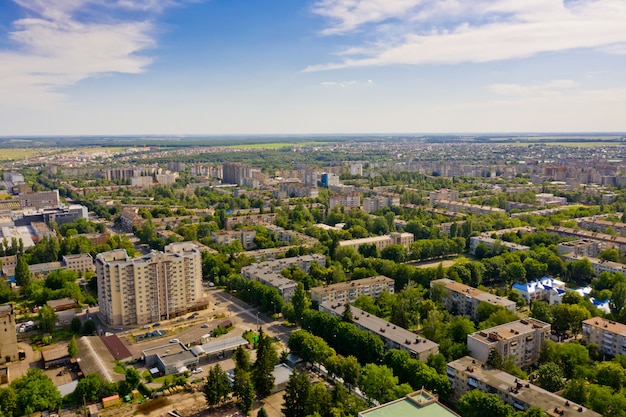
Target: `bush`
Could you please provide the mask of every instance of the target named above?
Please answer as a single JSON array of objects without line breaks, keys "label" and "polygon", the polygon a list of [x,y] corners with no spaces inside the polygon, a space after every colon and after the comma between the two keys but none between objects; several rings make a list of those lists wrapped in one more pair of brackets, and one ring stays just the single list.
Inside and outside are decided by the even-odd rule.
[{"label": "bush", "polygon": [[168,405],[170,402],[169,398],[165,397],[159,397],[159,398],[145,402],[146,403],[140,404],[137,408],[137,412],[147,415]]}]

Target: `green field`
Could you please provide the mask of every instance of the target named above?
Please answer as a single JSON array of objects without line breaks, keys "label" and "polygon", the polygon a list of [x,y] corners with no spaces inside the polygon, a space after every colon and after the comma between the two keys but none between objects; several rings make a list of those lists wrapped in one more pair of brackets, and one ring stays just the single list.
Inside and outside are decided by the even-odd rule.
[{"label": "green field", "polygon": [[0,161],[19,160],[29,158],[36,154],[40,153],[44,151],[51,151],[48,149],[44,150],[44,149],[14,148],[0,148]]}]

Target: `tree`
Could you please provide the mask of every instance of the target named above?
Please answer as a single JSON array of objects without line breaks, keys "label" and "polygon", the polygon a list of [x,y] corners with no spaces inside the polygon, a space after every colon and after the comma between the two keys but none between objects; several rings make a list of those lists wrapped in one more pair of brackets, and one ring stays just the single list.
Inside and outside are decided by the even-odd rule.
[{"label": "tree", "polygon": [[242,346],[238,346],[233,355],[233,360],[235,363],[235,368],[240,369],[247,372],[250,370],[251,364],[250,360],[250,356],[247,350]]},{"label": "tree", "polygon": [[227,397],[230,392],[230,383],[227,374],[222,370],[221,365],[217,364],[211,368],[207,376],[206,382],[203,388],[203,392],[208,406],[214,406],[220,404]]},{"label": "tree", "polygon": [[238,405],[244,414],[248,415],[254,402],[255,396],[254,387],[249,372],[240,368],[235,368],[233,388],[233,393],[238,399]]},{"label": "tree", "polygon": [[551,309],[549,303],[542,301],[534,301],[531,305],[531,317],[549,324],[552,323],[552,316]]},{"label": "tree", "polygon": [[85,401],[96,401],[100,399],[100,395],[99,394],[104,385],[103,381],[99,375],[100,374],[89,374],[84,378],[79,381],[74,392],[74,399],[76,404],[81,404]]},{"label": "tree", "polygon": [[137,387],[141,381],[141,377],[138,371],[134,368],[130,366],[125,369],[125,380],[129,385],[131,389],[131,390],[137,388]]},{"label": "tree", "polygon": [[[373,399],[382,404],[393,400],[401,396],[406,394],[407,388],[405,387],[398,388],[398,378],[393,373],[392,369],[384,365],[377,365],[372,363],[368,363],[363,367],[358,381],[358,385],[368,398]],[[409,393],[411,389],[407,383]]]},{"label": "tree", "polygon": [[626,307],[626,282],[618,282],[611,291],[611,296],[609,302],[610,309],[612,314],[621,322],[626,321]]},{"label": "tree", "polygon": [[353,322],[354,317],[353,316],[351,309],[350,303],[348,302],[346,302],[344,306],[344,310],[342,314],[342,320],[349,323]]},{"label": "tree", "polygon": [[15,281],[17,285],[21,287],[25,287],[29,285],[31,281],[31,272],[28,265],[26,258],[23,256],[19,256],[17,262],[15,270]]},{"label": "tree", "polygon": [[57,388],[49,377],[44,374],[41,370],[34,368],[29,368],[25,375],[12,381],[10,387],[18,394],[14,415],[25,415],[33,413],[37,411],[52,410],[56,410],[61,404],[61,396]]},{"label": "tree", "polygon": [[82,323],[79,317],[75,316],[74,316],[71,321],[70,324],[70,328],[74,334],[76,334],[80,333],[82,327]]},{"label": "tree", "polygon": [[69,343],[68,346],[68,353],[71,358],[75,358],[77,356],[78,352],[78,347],[75,338],[75,336],[72,336],[72,338]]},{"label": "tree", "polygon": [[476,389],[465,393],[459,400],[457,407],[457,411],[464,417],[482,417],[486,416],[493,417],[508,417],[513,415],[514,411],[512,407],[505,404],[497,394],[489,394]]},{"label": "tree", "polygon": [[278,364],[278,356],[270,337],[265,334],[261,328],[259,332],[259,337],[257,353],[257,357],[252,369],[252,378],[257,395],[261,399],[267,397],[272,393],[275,379],[272,372],[273,372],[274,366]]},{"label": "tree", "polygon": [[618,362],[602,362],[597,364],[596,369],[596,380],[598,384],[612,387],[618,393],[626,383],[626,371]]},{"label": "tree", "polygon": [[503,367],[504,362],[502,357],[497,350],[496,348],[490,350],[487,360],[486,364],[496,369],[502,369]]},{"label": "tree", "polygon": [[311,382],[309,379],[307,374],[294,371],[290,376],[285,391],[282,411],[285,417],[300,417],[309,415],[312,410],[311,403]]},{"label": "tree", "polygon": [[310,306],[310,302],[306,296],[306,293],[302,282],[298,282],[293,296],[292,297],[291,302],[293,305],[296,322],[300,323],[303,312]]},{"label": "tree", "polygon": [[264,407],[261,407],[258,412],[257,415],[257,417],[268,417],[268,415]]},{"label": "tree", "polygon": [[356,384],[360,375],[361,368],[356,357],[350,355],[343,359],[341,363],[341,372],[344,382],[348,386],[349,391],[353,385]]},{"label": "tree", "polygon": [[93,320],[89,319],[84,322],[82,328],[82,333],[85,335],[90,335],[94,334],[95,331],[96,333],[97,328],[96,324]]},{"label": "tree", "polygon": [[403,245],[399,244],[391,244],[384,248],[381,252],[381,257],[384,259],[388,259],[393,261],[396,263],[402,263],[406,261],[407,255],[407,250]]},{"label": "tree", "polygon": [[591,262],[586,258],[585,258],[571,262],[568,266],[568,271],[570,278],[580,284],[588,284],[594,276],[594,271]]},{"label": "tree", "polygon": [[9,386],[5,388],[0,388],[0,415],[3,415],[9,417],[13,415],[13,412],[17,406],[17,394],[14,389]]},{"label": "tree", "polygon": [[52,308],[47,305],[43,305],[39,310],[39,321],[41,328],[44,333],[50,333],[54,328],[57,321],[57,315],[53,308]]},{"label": "tree", "polygon": [[540,365],[536,372],[537,378],[536,383],[543,388],[551,392],[555,392],[560,390],[564,388],[566,384],[565,383],[563,372],[561,368],[556,364],[552,362],[548,362]]}]

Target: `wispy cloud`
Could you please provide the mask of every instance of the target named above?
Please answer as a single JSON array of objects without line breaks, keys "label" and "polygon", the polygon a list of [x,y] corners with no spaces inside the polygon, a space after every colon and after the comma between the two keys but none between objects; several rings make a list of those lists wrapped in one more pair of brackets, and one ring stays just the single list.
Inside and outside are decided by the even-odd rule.
[{"label": "wispy cloud", "polygon": [[494,84],[490,86],[490,90],[496,94],[510,96],[533,96],[560,95],[565,91],[573,88],[578,85],[575,81],[562,79],[564,80],[555,80],[547,82],[528,85],[516,84]]},{"label": "wispy cloud", "polygon": [[[363,30],[365,38],[363,44],[338,53],[342,61],[308,66],[304,71],[314,71],[356,67],[379,66],[402,64],[452,64],[466,62],[485,62],[526,57],[540,53],[585,48],[594,48],[609,52],[624,52],[626,43],[624,24],[626,20],[626,3],[622,0],[578,0],[565,2],[561,0],[411,0],[400,1],[369,0],[319,0],[312,6],[312,12],[328,19],[330,24],[323,34],[334,35]],[[376,30],[392,23],[403,28],[404,34],[385,37],[385,30]]]},{"label": "wispy cloud", "polygon": [[[173,0],[65,0],[52,2],[47,0],[12,0],[22,8],[26,17],[13,22],[9,37],[10,49],[0,50],[0,102],[22,107],[47,107],[64,99],[59,89],[73,85],[84,79],[114,73],[140,74],[153,60],[141,53],[155,46],[155,28],[151,18],[157,13],[176,4]],[[133,11],[133,19],[125,17],[127,11]]]}]

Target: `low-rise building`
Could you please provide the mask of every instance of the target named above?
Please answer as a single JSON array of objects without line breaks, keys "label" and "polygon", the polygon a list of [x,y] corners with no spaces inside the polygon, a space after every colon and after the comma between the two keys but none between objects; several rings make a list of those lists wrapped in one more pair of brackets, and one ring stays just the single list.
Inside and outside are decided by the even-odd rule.
[{"label": "low-rise building", "polygon": [[582,322],[582,337],[585,342],[597,344],[602,352],[608,355],[613,356],[622,354],[626,354],[626,325],[600,317],[593,317]]},{"label": "low-rise building", "polygon": [[68,310],[79,307],[76,299],[66,297],[61,299],[49,300],[45,303],[50,307],[56,312]]},{"label": "low-rise building", "polygon": [[384,290],[393,295],[395,280],[381,275],[372,277],[313,288],[310,291],[312,301],[314,301],[320,304],[326,302],[338,302],[342,303],[347,302],[352,303],[357,298],[362,295],[367,295],[375,298],[379,296]]},{"label": "low-rise building", "polygon": [[481,302],[485,302],[494,305],[503,307],[513,312],[516,310],[516,303],[506,298],[495,295],[466,285],[447,278],[440,279],[431,281],[431,288],[435,285],[442,285],[445,289],[445,294],[443,300],[444,308],[453,314],[458,315],[465,315],[474,320],[478,320],[478,306]]},{"label": "low-rise building", "polygon": [[256,237],[256,231],[251,229],[237,229],[235,230],[222,231],[214,232],[211,235],[213,240],[219,245],[229,245],[238,240],[241,242],[242,246],[245,250],[251,250],[255,248],[254,238]]},{"label": "low-rise building", "polygon": [[562,297],[566,291],[565,287],[565,283],[557,279],[548,277],[544,277],[539,280],[523,283],[517,283],[513,284],[512,289],[516,292],[529,303],[533,301],[547,301],[550,305],[559,304]]},{"label": "low-rise building", "polygon": [[95,269],[94,263],[91,254],[87,253],[64,255],[62,259],[64,264],[67,269],[77,272],[82,273],[89,271],[94,271]]},{"label": "low-rise building", "polygon": [[591,257],[586,257],[569,253],[562,255],[562,259],[572,262],[580,260],[585,259],[589,260],[596,275],[598,275],[605,271],[611,273],[619,273],[626,274],[626,264],[615,262],[597,258]]},{"label": "low-rise building", "polygon": [[408,417],[453,417],[458,415],[440,403],[436,395],[422,389],[407,395],[403,398],[398,399],[358,413],[358,417],[387,417],[391,416]]},{"label": "low-rise building", "polygon": [[142,352],[145,362],[146,368],[150,369],[155,367],[164,375],[178,374],[197,367],[198,363],[198,357],[192,351],[187,349],[182,343],[169,343],[169,344],[147,349]]},{"label": "low-rise building", "polygon": [[16,361],[18,360],[18,355],[17,336],[15,322],[15,313],[11,304],[0,305],[0,321],[4,322],[4,326],[0,328],[0,364]]},{"label": "low-rise building", "polygon": [[580,256],[585,257],[595,257],[599,255],[602,250],[602,246],[601,242],[589,239],[579,239],[574,241],[564,242],[559,244],[558,247],[559,252],[565,254],[571,254]]},{"label": "low-rise building", "polygon": [[[426,362],[430,355],[438,353],[438,344],[415,334],[408,330],[388,322],[383,319],[352,306],[351,307],[353,318],[353,322],[358,328],[372,333],[378,336],[384,343],[386,350],[395,349],[408,351],[412,357],[420,360]],[[320,310],[339,317],[343,314],[345,307],[344,303],[337,303],[327,302],[319,305]]]},{"label": "low-rise building", "polygon": [[616,248],[622,254],[626,253],[626,237],[615,236],[598,232],[593,232],[584,230],[569,228],[561,226],[552,226],[546,228],[546,232],[555,233],[563,237],[569,237],[582,238],[597,241],[601,244],[602,250]]},{"label": "low-rise building", "polygon": [[497,243],[511,252],[523,251],[531,249],[530,247],[523,245],[510,242],[499,239],[495,239],[491,237],[482,235],[480,236],[474,236],[470,237],[470,253],[475,254],[476,249],[478,245],[482,243],[486,245],[488,249],[492,249]]},{"label": "low-rise building", "polygon": [[264,213],[262,214],[250,214],[241,216],[237,216],[227,217],[225,220],[225,229],[228,230],[232,229],[236,224],[241,224],[253,226],[260,225],[270,225],[274,223],[276,217],[276,213]]},{"label": "low-rise building", "polygon": [[453,402],[457,402],[466,392],[477,389],[487,393],[497,394],[503,402],[511,406],[517,411],[525,411],[532,407],[538,407],[551,417],[572,417],[576,416],[589,417],[601,417],[599,414],[582,406],[516,377],[503,371],[486,366],[485,363],[468,356],[449,363],[446,370],[447,376],[452,386],[453,392],[451,398]]},{"label": "low-rise building", "polygon": [[467,336],[467,345],[470,356],[482,362],[487,362],[490,352],[494,349],[502,358],[513,357],[516,365],[525,368],[536,364],[544,342],[550,338],[551,325],[536,319],[528,318],[504,324],[476,332]]}]

